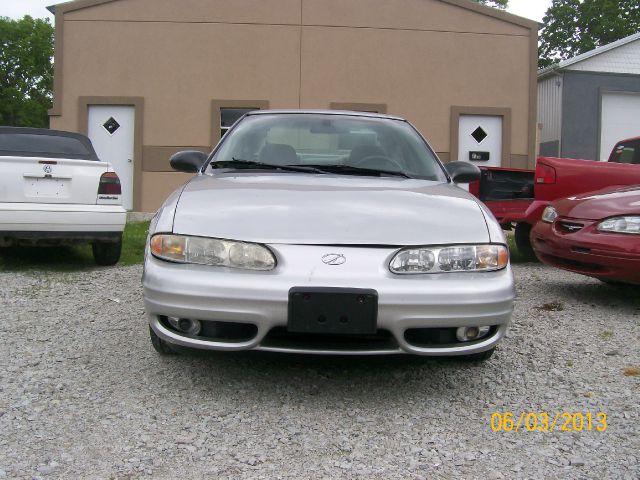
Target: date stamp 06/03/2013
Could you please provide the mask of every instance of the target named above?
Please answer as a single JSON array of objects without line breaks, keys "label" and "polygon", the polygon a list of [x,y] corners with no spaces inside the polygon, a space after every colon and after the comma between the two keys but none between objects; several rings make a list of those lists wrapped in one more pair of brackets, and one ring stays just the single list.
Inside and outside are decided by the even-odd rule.
[{"label": "date stamp 06/03/2013", "polygon": [[559,412],[550,413],[546,412],[523,412],[519,413],[507,412],[503,413],[497,412],[492,413],[490,420],[490,424],[492,432],[516,432],[523,431],[532,432],[536,431],[543,432],[552,432],[556,431],[569,432],[595,431],[602,432],[607,430],[607,415],[603,412]]}]

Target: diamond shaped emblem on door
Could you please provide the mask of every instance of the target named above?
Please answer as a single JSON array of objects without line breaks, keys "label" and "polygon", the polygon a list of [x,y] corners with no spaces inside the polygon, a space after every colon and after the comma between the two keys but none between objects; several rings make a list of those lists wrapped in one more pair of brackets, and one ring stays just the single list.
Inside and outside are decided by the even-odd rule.
[{"label": "diamond shaped emblem on door", "polygon": [[488,135],[484,129],[480,126],[478,126],[471,134],[471,135],[476,141],[479,145],[484,139],[486,139]]},{"label": "diamond shaped emblem on door", "polygon": [[112,117],[110,117],[103,125],[103,126],[107,132],[111,135],[112,135],[120,128],[120,124]]}]

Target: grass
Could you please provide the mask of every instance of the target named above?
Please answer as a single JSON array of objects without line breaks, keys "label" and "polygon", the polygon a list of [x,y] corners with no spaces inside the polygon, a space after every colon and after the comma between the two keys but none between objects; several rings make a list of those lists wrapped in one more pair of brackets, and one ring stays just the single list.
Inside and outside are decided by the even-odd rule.
[{"label": "grass", "polygon": [[535,262],[539,261],[535,258],[532,258],[522,254],[523,253],[519,252],[515,242],[513,231],[504,231],[506,237],[509,250],[511,263],[517,264],[518,263]]},{"label": "grass", "polygon": [[611,330],[605,330],[601,332],[600,331],[599,337],[604,340],[608,340],[612,338],[613,336],[613,331]]},{"label": "grass", "polygon": [[129,265],[140,264],[143,262],[144,252],[149,225],[150,222],[146,221],[147,222],[131,223],[126,225],[123,237],[123,246],[121,258],[119,263],[123,265]]},{"label": "grass", "polygon": [[[68,271],[76,271],[97,268],[93,260],[91,245],[78,245],[76,246],[44,247],[12,247],[0,250],[0,271],[35,270]],[[118,265],[134,265],[143,263],[144,251],[149,222],[127,224],[124,229],[122,252]]]}]

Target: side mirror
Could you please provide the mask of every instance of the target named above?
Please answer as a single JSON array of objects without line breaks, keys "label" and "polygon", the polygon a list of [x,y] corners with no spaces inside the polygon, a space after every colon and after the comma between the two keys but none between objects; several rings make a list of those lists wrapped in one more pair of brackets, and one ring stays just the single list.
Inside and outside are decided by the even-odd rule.
[{"label": "side mirror", "polygon": [[480,179],[481,175],[481,170],[477,166],[467,162],[461,161],[454,161],[445,164],[445,168],[451,177],[454,183],[469,183]]},{"label": "side mirror", "polygon": [[174,170],[187,173],[195,173],[199,171],[207,160],[207,154],[196,150],[179,151],[170,157],[170,165]]}]

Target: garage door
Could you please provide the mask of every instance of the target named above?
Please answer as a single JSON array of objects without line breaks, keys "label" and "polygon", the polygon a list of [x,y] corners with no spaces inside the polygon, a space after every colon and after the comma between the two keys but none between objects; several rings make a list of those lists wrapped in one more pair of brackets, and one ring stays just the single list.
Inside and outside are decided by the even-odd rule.
[{"label": "garage door", "polygon": [[605,93],[602,97],[600,149],[599,160],[603,161],[607,160],[612,149],[619,140],[634,137],[640,136],[640,94],[620,93]]}]

